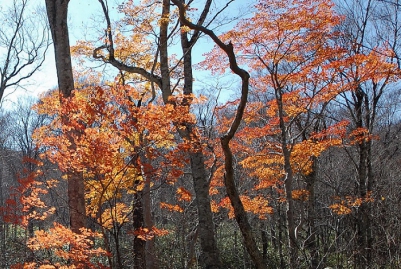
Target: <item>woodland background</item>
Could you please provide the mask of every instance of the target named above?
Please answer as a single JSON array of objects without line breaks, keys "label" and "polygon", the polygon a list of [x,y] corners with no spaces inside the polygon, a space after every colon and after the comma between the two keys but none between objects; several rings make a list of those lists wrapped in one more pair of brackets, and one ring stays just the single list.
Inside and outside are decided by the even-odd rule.
[{"label": "woodland background", "polygon": [[[400,182],[400,155],[401,3],[397,0],[288,0],[232,1],[193,0],[91,1],[99,7],[100,13],[90,18],[86,33],[74,44],[70,44],[68,28],[68,0],[14,0],[0,6],[0,98],[2,102],[0,123],[0,268],[387,268],[401,268]],[[54,51],[58,86],[41,94],[40,98],[20,98],[12,103],[7,103],[7,92],[29,88],[29,80],[42,69],[49,51]]]}]

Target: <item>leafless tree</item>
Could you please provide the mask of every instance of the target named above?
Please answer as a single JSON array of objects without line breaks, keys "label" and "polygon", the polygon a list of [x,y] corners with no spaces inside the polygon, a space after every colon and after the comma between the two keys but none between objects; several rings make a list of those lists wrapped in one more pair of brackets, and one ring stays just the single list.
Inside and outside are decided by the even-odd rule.
[{"label": "leafless tree", "polygon": [[0,10],[0,20],[1,24],[0,33],[0,100],[3,98],[5,90],[9,88],[21,87],[23,82],[30,78],[34,73],[40,69],[45,60],[45,56],[50,43],[47,24],[44,16],[42,19],[40,10],[31,8],[27,0],[13,0],[10,6],[5,5]]}]

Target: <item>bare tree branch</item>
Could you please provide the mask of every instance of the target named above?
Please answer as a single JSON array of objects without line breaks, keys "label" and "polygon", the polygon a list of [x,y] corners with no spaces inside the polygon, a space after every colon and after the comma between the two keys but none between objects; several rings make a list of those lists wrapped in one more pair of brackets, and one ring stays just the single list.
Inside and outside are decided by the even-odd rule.
[{"label": "bare tree branch", "polygon": [[4,55],[0,56],[0,100],[3,98],[5,90],[10,87],[21,86],[22,82],[28,79],[41,68],[45,60],[45,55],[51,43],[48,30],[48,26],[44,17],[39,22],[40,15],[40,11],[32,12],[37,15],[33,18],[26,14],[30,11],[27,0],[14,0],[11,6],[2,14],[3,26],[0,30],[0,50],[6,51]]}]

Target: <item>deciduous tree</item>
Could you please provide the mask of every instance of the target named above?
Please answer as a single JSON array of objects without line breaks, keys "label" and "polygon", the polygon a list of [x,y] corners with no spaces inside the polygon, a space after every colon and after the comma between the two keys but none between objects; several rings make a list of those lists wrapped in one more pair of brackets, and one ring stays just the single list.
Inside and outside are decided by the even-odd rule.
[{"label": "deciduous tree", "polygon": [[[181,88],[184,95],[183,105],[187,106],[187,114],[189,111],[193,94],[192,63],[191,55],[192,49],[199,37],[201,31],[197,30],[186,33],[187,29],[183,27],[179,28],[173,25],[173,11],[168,0],[160,3],[149,1],[139,4],[130,1],[121,6],[121,11],[125,13],[124,23],[132,33],[130,38],[139,42],[145,42],[153,39],[157,42],[143,47],[141,52],[134,54],[134,57],[127,57],[126,51],[133,49],[126,47],[127,39],[111,23],[108,8],[105,1],[99,1],[102,6],[107,24],[106,31],[106,39],[104,44],[94,49],[93,54],[94,58],[99,59],[112,65],[120,70],[137,75],[151,82],[151,91],[155,94],[155,85],[161,90],[162,99],[166,105],[171,104],[175,106],[180,105],[171,98]],[[195,125],[186,124],[178,128],[180,136],[184,139],[191,142],[192,148],[190,152],[191,166],[199,220],[199,235],[202,251],[201,261],[202,267],[213,268],[220,268],[219,260],[210,205],[209,189],[202,145]],[[183,54],[182,63],[169,56],[169,44],[174,36],[178,34],[177,29],[181,31],[180,37]],[[196,23],[198,25],[203,25],[209,13],[211,1],[207,1]],[[148,18],[136,17],[139,13]],[[184,85],[181,84],[182,75],[184,80]],[[142,61],[143,55],[148,60]]]},{"label": "deciduous tree", "polygon": [[47,50],[50,45],[50,40],[46,23],[45,18],[41,16],[39,9],[35,10],[27,0],[13,0],[2,6],[0,13],[2,25],[0,32],[0,48],[2,52],[0,70],[0,100],[2,100],[6,89],[11,88],[17,88],[23,86],[24,82],[40,69],[44,61]]},{"label": "deciduous tree", "polygon": [[[74,82],[70,51],[69,36],[67,20],[69,0],[45,0],[46,5],[47,15],[50,27],[54,47],[57,75],[61,101],[64,100],[68,103],[68,99],[71,95],[74,88]],[[73,171],[67,171],[68,177],[68,193],[71,230],[78,233],[82,227],[86,227],[85,221],[86,217],[85,207],[84,186],[82,175]],[[67,144],[74,150],[75,145],[71,141]],[[65,114],[64,121],[67,124],[70,119]],[[71,132],[70,136],[74,136]]]}]

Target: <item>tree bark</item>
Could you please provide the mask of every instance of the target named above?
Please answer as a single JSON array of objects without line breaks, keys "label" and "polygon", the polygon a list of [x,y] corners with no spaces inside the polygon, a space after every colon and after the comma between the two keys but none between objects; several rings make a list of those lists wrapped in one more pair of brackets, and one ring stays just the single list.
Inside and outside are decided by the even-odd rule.
[{"label": "tree bark", "polygon": [[[4,263],[6,260],[6,254],[5,256],[6,250],[6,239],[5,228],[6,226],[4,220],[4,211],[0,210],[0,249],[2,257],[0,259],[0,266],[5,267]],[[1,152],[0,153],[0,204],[1,208],[3,208],[5,203],[4,202],[4,198],[3,191],[5,188],[3,185],[3,181],[5,162]]]},{"label": "tree bark", "polygon": [[248,218],[235,185],[234,178],[233,156],[229,144],[238,129],[240,123],[246,106],[249,89],[249,74],[238,66],[236,61],[236,57],[234,53],[232,43],[224,44],[211,30],[204,27],[200,24],[194,24],[187,20],[185,14],[185,8],[183,3],[176,0],[172,1],[179,7],[180,19],[182,24],[196,31],[205,33],[226,53],[230,63],[230,67],[233,72],[241,78],[242,82],[242,86],[240,102],[236,110],[235,118],[230,127],[228,132],[221,137],[221,144],[225,157],[225,180],[224,180],[228,196],[234,209],[234,214],[243,236],[246,248],[257,268],[267,268],[263,261],[262,255],[257,247]]},{"label": "tree bark", "polygon": [[219,253],[215,236],[214,226],[212,213],[210,203],[209,188],[209,184],[207,181],[207,176],[204,162],[204,158],[199,141],[192,141],[192,143],[196,143],[196,148],[198,148],[199,152],[190,152],[190,159],[194,188],[196,196],[196,202],[199,222],[198,229],[198,235],[200,239],[202,252],[200,258],[200,263],[202,268],[221,268],[219,257]]},{"label": "tree bark", "polygon": [[313,157],[311,161],[313,162],[312,168],[312,172],[305,177],[306,185],[306,189],[309,193],[309,198],[307,202],[307,220],[306,218],[308,232],[307,237],[305,244],[305,247],[308,251],[310,255],[310,264],[311,268],[319,269],[319,254],[317,242],[316,216],[315,199],[315,186],[317,171],[316,172],[317,166],[317,158]]},{"label": "tree bark", "polygon": [[[288,258],[289,268],[297,268],[298,252],[298,248],[296,238],[295,228],[294,209],[294,202],[292,198],[293,183],[294,179],[293,172],[290,160],[291,156],[291,152],[289,148],[287,130],[284,120],[285,115],[284,112],[282,95],[283,93],[282,88],[279,86],[275,89],[275,98],[277,103],[278,109],[281,145],[282,152],[284,161],[283,168],[285,175],[284,183],[286,203],[286,219],[287,225],[288,243],[289,253]],[[278,82],[277,85],[280,85]]]},{"label": "tree bark", "polygon": [[[146,251],[145,253],[146,242],[137,236],[135,236],[134,239],[134,247],[133,251],[134,261],[133,268],[136,269],[145,269],[146,267]],[[144,227],[143,205],[142,204],[142,192],[136,192],[134,195],[134,201],[133,208],[134,206],[133,215],[133,225],[134,231],[138,231],[142,228]]]},{"label": "tree bark", "polygon": [[[219,257],[219,253],[215,236],[213,217],[210,204],[209,187],[209,183],[207,180],[207,175],[201,143],[197,136],[192,135],[195,126],[191,125],[187,125],[185,132],[181,132],[181,136],[191,141],[194,150],[190,153],[190,161],[197,207],[199,221],[198,230],[198,235],[200,239],[202,252],[200,259],[201,268],[221,268]],[[184,94],[186,97],[182,105],[189,106],[191,105],[193,90],[192,54],[192,49],[199,36],[199,31],[195,31],[190,41],[187,32],[181,32],[181,46],[183,54],[184,74]],[[203,11],[198,23],[203,24],[210,7],[211,1],[208,0]],[[182,0],[181,3],[186,2]],[[182,27],[184,25],[180,22]]]},{"label": "tree bark", "polygon": [[[369,234],[371,225],[369,218],[369,204],[363,202],[360,207],[357,217],[357,251],[360,253],[357,256],[357,264],[363,268],[367,268],[371,261],[371,247],[369,243],[371,239]],[[358,174],[358,194],[362,199],[366,198],[369,192],[368,188],[370,179],[369,176],[369,170],[368,163],[369,165],[371,156],[369,156],[370,150],[370,142],[362,136],[358,145],[358,146],[359,153]],[[367,99],[366,93],[359,86],[355,93],[355,97],[356,101],[355,106],[356,128],[365,128],[370,130],[370,118],[369,104],[364,106],[364,100]],[[367,114],[365,118],[364,112]]]},{"label": "tree bark", "polygon": [[[143,221],[144,227],[151,231],[154,225],[152,216],[151,199],[151,183],[150,174],[147,168],[147,158],[145,153],[140,153],[141,166],[141,170],[142,176],[144,180],[144,187],[141,193],[143,212]],[[156,253],[155,246],[155,238],[153,238],[146,240],[145,248],[146,254],[146,269],[154,269],[159,268],[159,265]]]},{"label": "tree bark", "polygon": [[[66,98],[70,97],[74,88],[74,83],[71,59],[67,20],[68,8],[69,0],[45,0],[46,8],[53,41],[57,73],[59,90],[61,94],[62,105]],[[68,199],[70,219],[70,226],[73,231],[79,233],[81,228],[86,226],[86,219],[83,175],[79,172],[73,171],[67,171],[68,181]],[[70,141],[72,142],[70,147],[73,151],[75,147],[72,136],[74,131],[70,131]],[[68,115],[62,115],[62,121],[67,124],[68,121]]]},{"label": "tree bark", "polygon": [[68,27],[67,21],[68,9],[69,0],[46,0],[46,7],[48,19],[53,41],[57,74],[59,90],[63,95],[63,97],[69,97],[74,88],[74,83],[70,50]]}]

